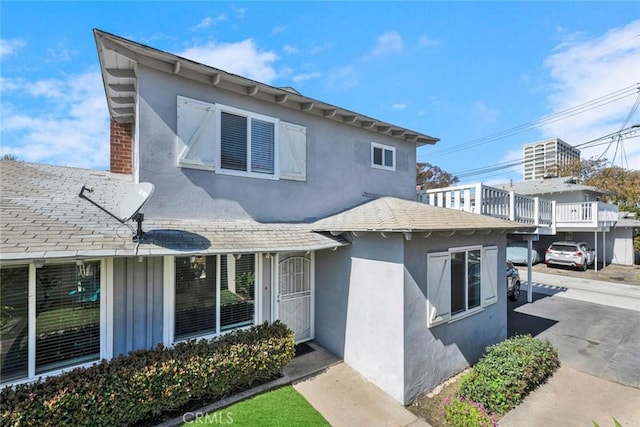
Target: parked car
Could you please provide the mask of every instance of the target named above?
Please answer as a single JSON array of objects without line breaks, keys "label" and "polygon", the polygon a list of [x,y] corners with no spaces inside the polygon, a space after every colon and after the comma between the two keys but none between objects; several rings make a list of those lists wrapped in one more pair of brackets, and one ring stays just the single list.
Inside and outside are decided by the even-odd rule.
[{"label": "parked car", "polygon": [[521,285],[520,280],[519,273],[517,269],[511,261],[507,261],[506,271],[507,283],[507,294],[508,298],[512,301],[518,301],[520,294],[520,287]]},{"label": "parked car", "polygon": [[[514,243],[508,243],[506,251],[507,256],[507,260],[517,265],[527,265],[528,255],[527,243],[516,242]],[[542,261],[542,257],[538,251],[532,248],[532,266]]]},{"label": "parked car", "polygon": [[562,266],[569,266],[578,269],[587,270],[588,266],[594,264],[595,260],[595,252],[587,242],[571,242],[563,241],[561,242],[555,242],[550,245],[545,254],[545,263],[549,266],[559,265]]}]

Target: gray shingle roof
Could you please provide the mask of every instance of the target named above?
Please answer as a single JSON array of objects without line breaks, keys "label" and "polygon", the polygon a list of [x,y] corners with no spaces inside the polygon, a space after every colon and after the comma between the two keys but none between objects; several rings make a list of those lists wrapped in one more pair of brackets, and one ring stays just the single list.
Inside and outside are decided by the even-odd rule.
[{"label": "gray shingle roof", "polygon": [[551,178],[517,182],[507,184],[497,185],[494,187],[526,195],[540,195],[576,191],[591,191],[606,195],[612,195],[613,193],[591,186],[576,183],[575,179],[570,177],[561,177],[559,178]]},{"label": "gray shingle roof", "polygon": [[341,232],[346,231],[375,231],[386,232],[475,230],[487,230],[526,231],[535,229],[535,227],[482,215],[475,214],[451,209],[436,207],[417,202],[390,197],[384,197],[356,207],[346,211],[318,221],[312,225],[313,229],[319,231]]},{"label": "gray shingle roof", "polygon": [[265,224],[252,221],[186,220],[147,218],[142,225],[147,237],[137,248],[132,239],[132,233],[130,229],[78,196],[83,184],[95,190],[88,196],[111,211],[117,213],[120,199],[133,184],[130,177],[101,171],[9,161],[0,161],[1,182],[0,207],[0,260],[4,261],[33,259],[145,255],[164,255],[185,253],[272,252],[325,249],[347,244],[344,240],[311,231],[310,224]]}]

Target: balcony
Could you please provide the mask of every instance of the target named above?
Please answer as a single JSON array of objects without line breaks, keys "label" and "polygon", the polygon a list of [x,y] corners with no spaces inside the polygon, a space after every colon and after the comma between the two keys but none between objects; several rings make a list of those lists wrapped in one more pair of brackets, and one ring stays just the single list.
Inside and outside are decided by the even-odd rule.
[{"label": "balcony", "polygon": [[600,231],[601,228],[605,228],[613,226],[618,219],[618,206],[596,201],[592,202],[562,203],[556,204],[556,217],[557,227],[564,231],[568,231],[578,229],[585,231],[595,230]]},{"label": "balcony", "polygon": [[518,194],[514,192],[500,189],[478,183],[467,185],[419,191],[417,195],[419,201],[434,206],[460,210],[533,225],[537,227],[535,234],[552,235],[559,231],[598,231],[605,230],[614,225],[618,217],[618,206],[598,202],[558,203],[554,201]]}]

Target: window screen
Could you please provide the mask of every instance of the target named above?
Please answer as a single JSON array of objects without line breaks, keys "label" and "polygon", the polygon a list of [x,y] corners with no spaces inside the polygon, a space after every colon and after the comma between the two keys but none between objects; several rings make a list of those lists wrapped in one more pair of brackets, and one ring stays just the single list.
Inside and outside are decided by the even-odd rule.
[{"label": "window screen", "polygon": [[17,267],[3,267],[0,271],[0,378],[3,382],[28,376],[28,300],[29,270],[28,266],[19,266]]},{"label": "window screen", "polygon": [[247,171],[247,118],[245,117],[225,112],[221,112],[221,168],[240,171]]},{"label": "window screen", "polygon": [[233,255],[221,255],[221,271],[220,278],[221,282],[220,297],[220,323],[222,331],[253,324],[254,317],[255,295],[255,256],[252,254],[244,254],[238,259]]},{"label": "window screen", "polygon": [[175,340],[184,339],[196,336],[216,333],[216,256],[197,256],[193,257],[180,257],[175,259]]},{"label": "window screen", "polygon": [[76,264],[47,265],[36,270],[36,313],[35,362],[36,374],[99,359],[100,355],[100,263],[95,261]]},{"label": "window screen", "polygon": [[374,147],[373,150],[373,163],[377,165],[382,165],[383,149],[378,147]]},{"label": "window screen", "polygon": [[251,171],[261,173],[270,174],[274,174],[275,142],[275,128],[274,123],[256,119],[251,119]]}]

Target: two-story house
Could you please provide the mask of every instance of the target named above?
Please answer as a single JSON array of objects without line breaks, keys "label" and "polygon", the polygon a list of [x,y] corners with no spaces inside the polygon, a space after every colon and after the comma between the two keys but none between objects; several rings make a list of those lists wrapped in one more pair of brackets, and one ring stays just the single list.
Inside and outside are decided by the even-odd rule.
[{"label": "two-story house", "polygon": [[[485,347],[506,337],[506,281],[504,263],[507,232],[533,229],[520,223],[429,206],[415,201],[416,146],[436,143],[437,138],[306,97],[292,89],[270,86],[97,30],[95,37],[111,120],[111,172],[2,161],[1,347],[1,383],[28,381],[138,349],[173,344],[186,339],[215,337],[235,329],[280,318],[294,330],[298,342],[314,339],[403,404],[407,403],[481,357]],[[145,181],[155,188],[142,209],[144,236],[134,242],[135,224],[123,224],[107,212],[117,212],[124,195]]]}]

